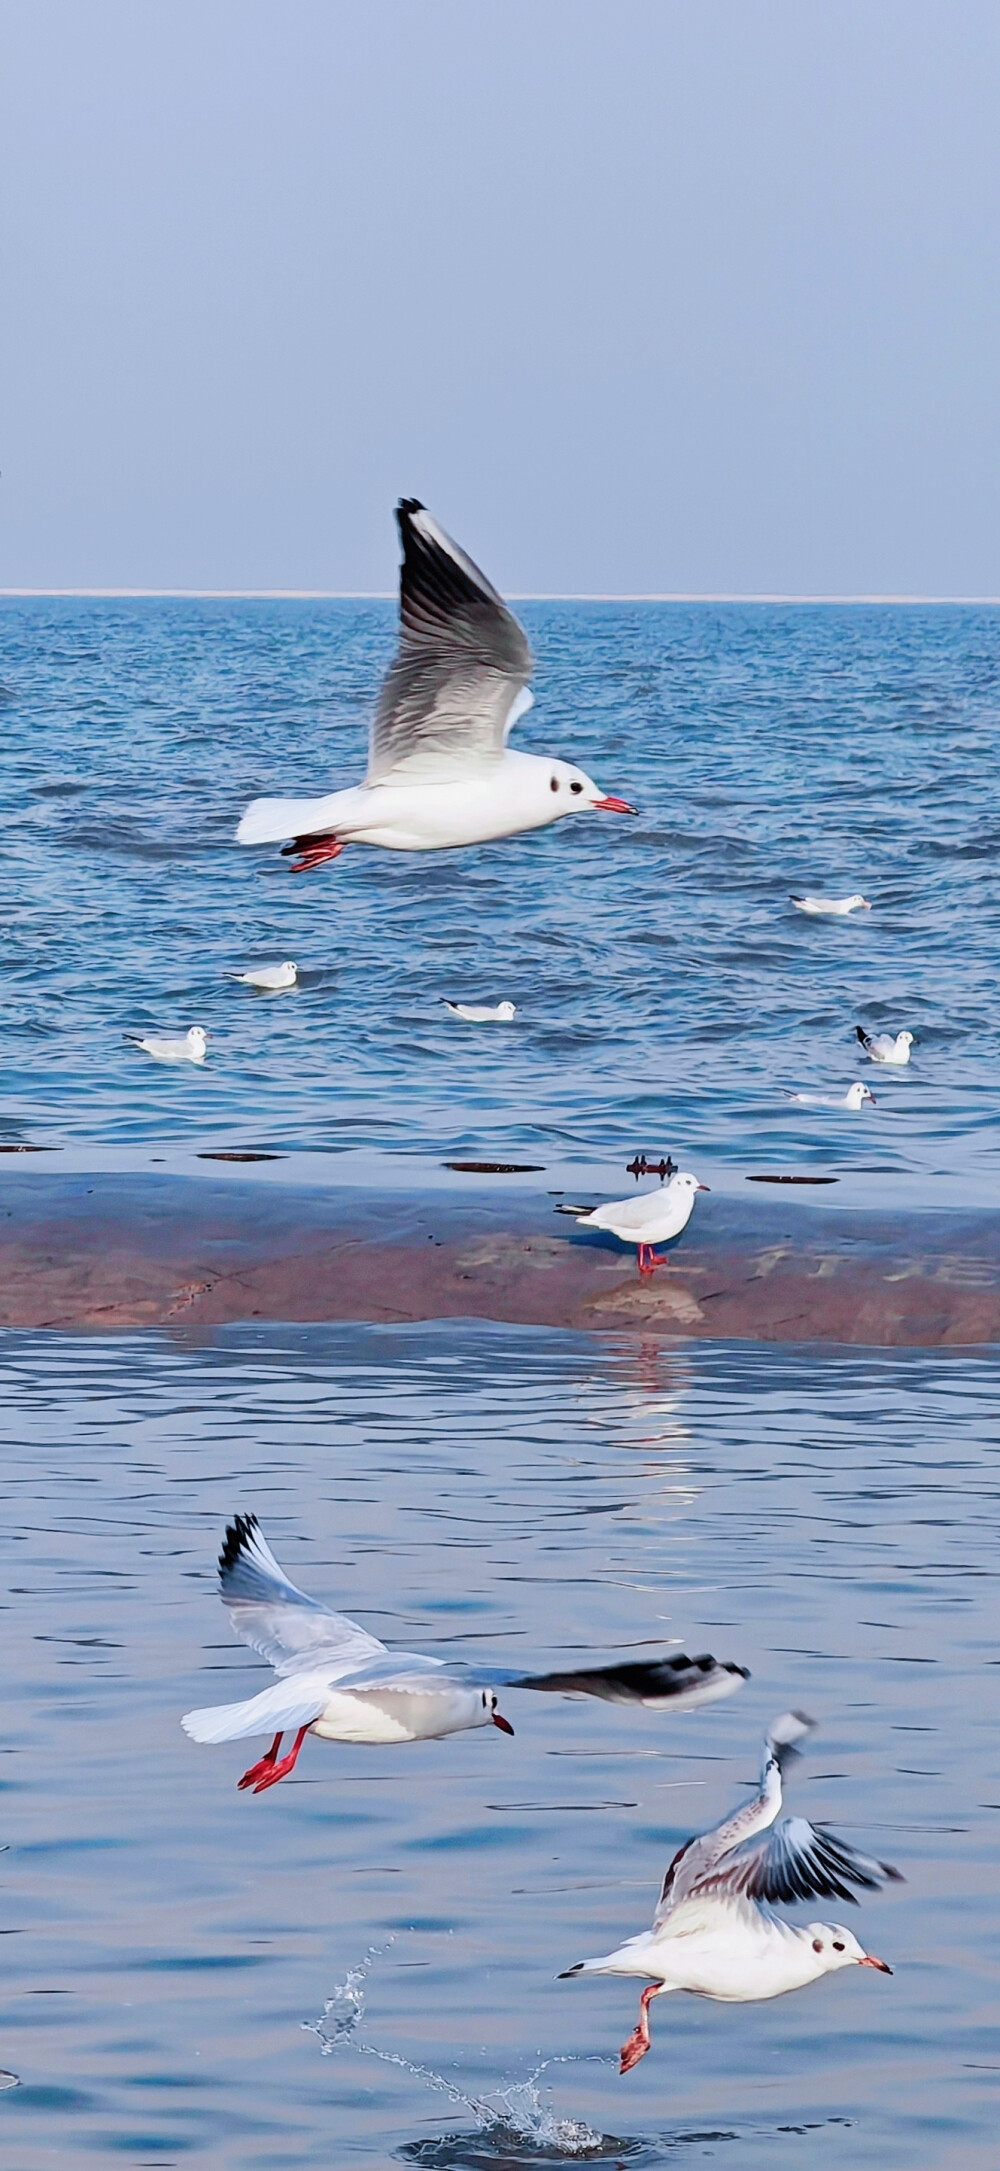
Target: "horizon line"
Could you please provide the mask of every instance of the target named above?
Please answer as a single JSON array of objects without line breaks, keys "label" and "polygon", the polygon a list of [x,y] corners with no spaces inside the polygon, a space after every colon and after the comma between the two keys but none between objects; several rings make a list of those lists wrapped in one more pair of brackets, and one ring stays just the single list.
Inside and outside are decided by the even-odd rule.
[{"label": "horizon line", "polygon": [[[509,591],[509,600],[516,602],[551,601],[610,603],[667,603],[819,605],[954,605],[1000,607],[1000,595],[889,593],[815,593],[712,591],[641,592],[613,591]],[[0,600],[32,599],[239,600],[396,600],[397,590],[365,591],[286,588],[237,589],[231,588],[54,587],[0,586]]]}]

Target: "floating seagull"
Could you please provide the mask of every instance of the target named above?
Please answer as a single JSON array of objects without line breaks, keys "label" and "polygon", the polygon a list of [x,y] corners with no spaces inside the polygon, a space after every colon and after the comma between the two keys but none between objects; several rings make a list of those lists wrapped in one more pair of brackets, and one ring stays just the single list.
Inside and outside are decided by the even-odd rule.
[{"label": "floating seagull", "polygon": [[690,1172],[678,1171],[673,1174],[667,1183],[656,1190],[602,1205],[592,1211],[577,1213],[578,1224],[608,1230],[625,1242],[637,1245],[639,1274],[653,1273],[658,1262],[652,1248],[679,1235],[690,1219],[696,1193],[711,1189]]},{"label": "floating seagull", "polygon": [[650,2049],[648,2008],[653,1998],[678,1988],[728,2003],[766,2000],[815,1981],[823,1975],[854,1964],[892,1974],[886,1962],[866,1952],[849,1930],[823,1921],[797,1927],[776,1918],[769,1903],[820,1897],[855,1902],[852,1885],[871,1890],[888,1881],[903,1881],[896,1868],[861,1854],[827,1829],[794,1817],[774,1823],[782,1804],[782,1767],[798,1752],[793,1745],[815,1724],[800,1713],[786,1713],[774,1723],[765,1741],[759,1796],[713,1831],[684,1842],[668,1867],[651,1931],[632,1938],[608,1956],[579,1963],[558,1979],[589,1973],[655,1978],[641,1994],[639,2022],[621,2050],[620,2073],[627,2073]]},{"label": "floating seagull", "polygon": [[867,1102],[875,1106],[875,1097],[864,1082],[854,1081],[843,1096],[830,1096],[808,1092],[788,1092],[787,1096],[790,1101],[802,1105],[859,1111]]},{"label": "floating seagull", "polygon": [[359,785],[315,799],[257,800],[244,812],[236,836],[242,845],[282,843],[296,873],[335,858],[350,841],[406,851],[436,850],[487,841],[548,825],[567,813],[595,809],[634,814],[627,801],[604,793],[584,771],[556,758],[509,751],[507,733],[533,703],[527,684],[533,664],[525,634],[485,576],[415,499],[403,499],[396,512],[403,549],[400,588],[401,629],[398,652],[382,688],[371,732],[367,776]]},{"label": "floating seagull", "polygon": [[209,1035],[199,1026],[192,1026],[184,1036],[174,1038],[125,1034],[123,1038],[161,1062],[176,1063],[188,1061],[199,1064],[204,1062]]},{"label": "floating seagull", "polygon": [[[189,1712],[180,1722],[192,1740],[213,1744],[275,1731],[270,1750],[239,1779],[239,1788],[262,1792],[292,1772],[307,1731],[327,1740],[380,1745],[438,1737],[491,1724],[510,1735],[514,1730],[497,1709],[497,1686],[596,1696],[603,1700],[677,1710],[715,1700],[736,1690],[748,1676],[745,1668],[704,1655],[691,1660],[684,1654],[598,1668],[530,1675],[391,1650],[348,1618],[333,1612],[292,1585],[274,1558],[253,1515],[237,1516],[227,1527],[219,1562],[219,1593],[236,1634],[269,1661],[279,1677],[277,1683],[248,1701]],[[282,1732],[296,1729],[292,1750],[279,1760]]]},{"label": "floating seagull", "polygon": [[503,1001],[494,1006],[465,1004],[451,1001],[446,998],[439,998],[452,1013],[469,1022],[477,1023],[494,1022],[510,1022],[516,1014],[516,1007],[512,1001]]},{"label": "floating seagull", "polygon": [[243,972],[230,972],[227,976],[245,985],[267,992],[278,992],[292,987],[297,982],[297,965],[290,960],[274,965],[262,965]]},{"label": "floating seagull", "polygon": [[822,896],[803,896],[791,895],[790,900],[797,909],[808,915],[847,916],[860,909],[872,910],[871,903],[859,892],[838,900]]},{"label": "floating seagull", "polygon": [[894,1035],[887,1033],[868,1035],[860,1025],[855,1028],[858,1041],[873,1061],[884,1065],[905,1066],[909,1064],[910,1052],[914,1037],[911,1031],[903,1030]]}]

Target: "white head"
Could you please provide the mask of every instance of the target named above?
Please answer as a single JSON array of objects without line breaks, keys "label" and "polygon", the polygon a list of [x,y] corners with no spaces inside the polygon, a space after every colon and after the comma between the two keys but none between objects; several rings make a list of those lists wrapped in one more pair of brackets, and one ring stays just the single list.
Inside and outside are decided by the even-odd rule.
[{"label": "white head", "polygon": [[908,1048],[912,1046],[914,1038],[913,1033],[908,1030],[903,1030],[896,1035],[897,1043]]},{"label": "white head", "polygon": [[866,1953],[852,1932],[843,1926],[819,1922],[809,1924],[799,1935],[810,1940],[815,1961],[817,1976],[853,1965],[865,1966],[890,1975],[892,1971],[885,1961]]},{"label": "white head", "polygon": [[478,1692],[478,1703],[471,1723],[475,1726],[495,1725],[500,1730],[510,1735],[514,1733],[513,1727],[497,1710],[498,1697],[495,1691],[487,1689]]},{"label": "white head", "polygon": [[285,961],[280,965],[280,971],[285,975],[295,979],[297,973],[297,965],[292,961]]},{"label": "white head", "polygon": [[710,1187],[700,1182],[692,1172],[686,1171],[678,1171],[671,1176],[666,1187],[675,1193],[687,1193],[692,1196],[699,1191],[709,1192]]},{"label": "white head", "polygon": [[547,772],[543,781],[540,777],[540,788],[549,795],[548,819],[555,820],[566,814],[587,810],[600,810],[633,815],[638,811],[622,798],[607,794],[582,770],[560,759],[538,763]]},{"label": "white head", "polygon": [[875,1097],[865,1083],[856,1080],[850,1087],[846,1096],[845,1105],[852,1110],[859,1110],[867,1101],[875,1105]]},{"label": "white head", "polygon": [[187,1032],[186,1039],[189,1052],[192,1057],[198,1060],[204,1059],[209,1036],[204,1029],[199,1026],[193,1026]]},{"label": "white head", "polygon": [[861,893],[854,893],[846,900],[846,910],[851,911],[859,909],[872,910],[872,904]]},{"label": "white head", "polygon": [[516,1005],[512,1002],[506,999],[497,1005],[496,1014],[497,1018],[504,1021],[509,1021],[513,1019],[516,1013]]}]

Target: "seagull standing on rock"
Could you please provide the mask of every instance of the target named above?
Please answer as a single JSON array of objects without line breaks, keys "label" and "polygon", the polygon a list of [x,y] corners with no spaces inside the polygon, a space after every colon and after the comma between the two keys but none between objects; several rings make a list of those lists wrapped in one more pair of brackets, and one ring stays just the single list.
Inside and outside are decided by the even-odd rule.
[{"label": "seagull standing on rock", "polygon": [[775,1720],[765,1741],[759,1796],[710,1833],[685,1841],[667,1869],[653,1926],[604,1957],[580,1962],[560,1979],[589,1973],[654,1978],[641,1995],[638,2025],[621,2049],[620,2073],[629,2072],[650,2049],[649,2006],[654,1998],[679,1989],[729,2003],[765,2000],[805,1986],[834,1971],[854,1965],[892,1974],[886,1962],[866,1952],[854,1935],[841,1925],[816,1922],[798,1928],[775,1917],[769,1903],[821,1897],[856,1903],[852,1886],[871,1890],[902,1877],[893,1866],[865,1856],[827,1830],[798,1817],[775,1821],[782,1804],[782,1770],[814,1722],[795,1712]]},{"label": "seagull standing on rock", "polygon": [[[734,1692],[748,1676],[743,1666],[679,1653],[667,1657],[533,1675],[391,1650],[349,1618],[335,1613],[297,1588],[281,1570],[253,1515],[237,1515],[227,1528],[219,1562],[219,1593],[236,1634],[272,1664],[279,1680],[249,1701],[191,1711],[180,1722],[192,1740],[211,1744],[273,1733],[270,1749],[238,1780],[239,1789],[262,1793],[293,1771],[307,1732],[339,1742],[381,1745],[440,1738],[455,1732],[492,1725],[509,1735],[515,1730],[497,1708],[497,1687],[578,1694],[660,1710],[690,1708]],[[279,1758],[282,1733],[294,1729],[292,1750]]]},{"label": "seagull standing on rock", "polygon": [[653,1273],[659,1262],[652,1247],[669,1241],[681,1233],[690,1218],[696,1194],[711,1189],[690,1172],[676,1171],[660,1189],[602,1205],[592,1211],[577,1214],[578,1224],[609,1231],[622,1241],[637,1245],[639,1273],[643,1275]]},{"label": "seagull standing on rock", "polygon": [[511,751],[506,744],[511,728],[530,706],[531,653],[523,631],[485,575],[440,528],[418,499],[403,499],[396,509],[402,547],[399,650],[383,685],[371,731],[368,770],[364,783],[314,799],[261,799],[252,803],[238,824],[238,844],[281,843],[298,873],[337,857],[352,841],[398,851],[422,851],[466,846],[546,826],[569,813],[598,809],[631,815],[636,811],[625,800],[605,793],[585,772],[560,759]]}]

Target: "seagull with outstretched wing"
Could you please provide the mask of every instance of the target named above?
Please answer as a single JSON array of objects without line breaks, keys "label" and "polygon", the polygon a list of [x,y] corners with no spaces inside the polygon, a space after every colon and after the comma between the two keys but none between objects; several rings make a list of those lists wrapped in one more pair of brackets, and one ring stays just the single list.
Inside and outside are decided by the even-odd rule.
[{"label": "seagull with outstretched wing", "polygon": [[773,1723],[765,1742],[759,1795],[711,1832],[685,1841],[668,1867],[651,1930],[630,1939],[610,1954],[577,1964],[564,1975],[605,1974],[654,1978],[641,1993],[639,2021],[621,2051],[620,2072],[630,2071],[650,2047],[648,2008],[654,1998],[678,1988],[728,2003],[771,1999],[849,1965],[858,1965],[891,1975],[887,1963],[866,1952],[850,1929],[820,1921],[794,1927],[772,1913],[772,1903],[821,1898],[856,1903],[853,1887],[872,1890],[889,1881],[902,1881],[898,1869],[863,1854],[825,1828],[801,1818],[776,1819],[782,1806],[782,1770],[798,1752],[795,1745],[815,1724],[800,1713],[787,1713]]},{"label": "seagull with outstretched wing", "polygon": [[280,843],[297,873],[337,857],[349,842],[409,852],[451,848],[497,839],[548,825],[568,813],[595,809],[634,814],[626,800],[604,793],[584,771],[556,758],[509,749],[507,735],[533,702],[528,686],[533,660],[524,632],[488,579],[416,499],[402,499],[396,512],[402,546],[399,648],[382,687],[371,731],[368,770],[363,784],[312,799],[258,799],[251,804],[238,824],[238,844]]},{"label": "seagull with outstretched wing", "polygon": [[[499,1687],[582,1695],[660,1710],[687,1710],[731,1693],[748,1677],[745,1668],[704,1655],[691,1660],[686,1654],[534,1675],[391,1650],[357,1624],[307,1596],[284,1575],[253,1516],[238,1515],[227,1528],[219,1562],[219,1593],[236,1634],[271,1664],[279,1679],[249,1701],[188,1712],[180,1722],[192,1740],[211,1744],[272,1733],[271,1747],[238,1781],[240,1789],[266,1790],[293,1771],[306,1733],[341,1742],[382,1745],[428,1739],[490,1724],[511,1735],[513,1729],[497,1708]],[[283,1732],[294,1731],[292,1750],[278,1757]]]}]

